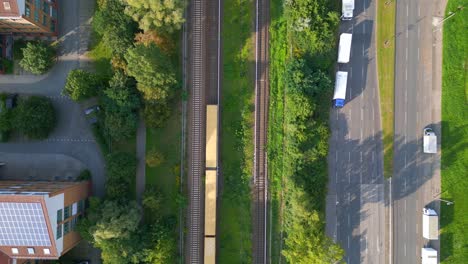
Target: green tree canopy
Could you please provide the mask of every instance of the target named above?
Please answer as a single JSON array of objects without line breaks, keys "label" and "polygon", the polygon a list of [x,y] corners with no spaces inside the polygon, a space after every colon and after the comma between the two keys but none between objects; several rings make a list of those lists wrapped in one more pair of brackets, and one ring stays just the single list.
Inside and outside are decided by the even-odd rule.
[{"label": "green tree canopy", "polygon": [[144,105],[143,114],[144,119],[147,126],[154,128],[159,128],[163,126],[170,115],[170,109],[167,104],[168,103],[163,102],[153,101],[146,101]]},{"label": "green tree canopy", "polygon": [[92,21],[93,29],[100,34],[105,45],[111,49],[113,53],[113,55],[122,56],[133,43],[134,35],[137,29],[137,24],[124,12],[125,8],[125,4],[120,0],[107,0],[103,1],[100,1]]},{"label": "green tree canopy", "polygon": [[124,110],[133,111],[138,110],[141,104],[135,81],[131,78],[127,77],[121,70],[115,70],[114,75],[109,82],[109,87],[104,90],[105,100],[107,105],[106,110]]},{"label": "green tree canopy", "polygon": [[70,97],[73,101],[78,101],[89,98],[93,96],[97,95],[98,92],[101,86],[99,79],[94,73],[89,72],[79,69],[75,69],[70,71],[66,81],[65,88],[63,92]]},{"label": "green tree canopy", "polygon": [[130,191],[130,186],[133,178],[135,178],[136,172],[136,159],[135,155],[129,153],[123,152],[115,152],[117,153],[112,153],[107,156],[107,175],[106,194],[108,198],[113,199],[118,199],[127,197]]},{"label": "green tree canopy", "polygon": [[25,48],[22,49],[23,55],[22,59],[20,60],[19,65],[24,69],[34,74],[42,74],[49,70],[53,66],[54,62],[55,55],[55,51],[52,47],[41,42],[28,42]]},{"label": "green tree canopy", "polygon": [[110,111],[106,111],[104,115],[104,121],[105,133],[110,136],[113,140],[118,141],[125,140],[130,138],[134,136],[136,132],[138,123],[138,118],[136,113],[131,111],[125,110],[112,110]]},{"label": "green tree canopy", "polygon": [[169,59],[156,45],[152,44],[146,46],[142,44],[138,44],[129,50],[125,57],[128,63],[127,67],[127,71],[129,75],[134,77],[137,81],[137,88],[143,95],[146,100],[164,100],[172,94],[172,89],[176,86],[177,82],[173,68],[173,67]]},{"label": "green tree canopy", "polygon": [[180,29],[184,21],[183,15],[186,4],[186,0],[154,0],[150,1],[144,0],[124,0],[127,4],[126,13],[130,15],[133,19],[139,23],[139,27],[145,31],[150,30],[155,30],[161,32],[172,32]]},{"label": "green tree canopy", "polygon": [[14,115],[13,119],[16,129],[28,137],[34,139],[45,139],[52,131],[56,124],[56,115],[55,110],[50,100],[44,97],[32,96],[24,100],[20,100],[17,107],[14,111]]}]

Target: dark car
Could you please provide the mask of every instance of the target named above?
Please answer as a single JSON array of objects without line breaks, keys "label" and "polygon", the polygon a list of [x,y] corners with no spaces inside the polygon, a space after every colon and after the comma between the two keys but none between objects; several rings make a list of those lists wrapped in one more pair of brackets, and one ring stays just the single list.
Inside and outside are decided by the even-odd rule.
[{"label": "dark car", "polygon": [[87,119],[90,124],[94,124],[97,123],[98,119],[98,112],[100,111],[100,107],[97,105],[93,106],[92,106],[84,110],[85,115]]}]

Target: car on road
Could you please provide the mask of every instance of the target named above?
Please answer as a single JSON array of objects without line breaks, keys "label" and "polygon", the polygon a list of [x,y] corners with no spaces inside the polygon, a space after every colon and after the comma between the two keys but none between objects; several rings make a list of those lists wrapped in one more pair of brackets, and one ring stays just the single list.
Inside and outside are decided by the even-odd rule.
[{"label": "car on road", "polygon": [[95,105],[85,109],[84,112],[87,119],[90,124],[94,124],[97,123],[98,119],[98,114],[100,110],[100,107],[97,105]]}]

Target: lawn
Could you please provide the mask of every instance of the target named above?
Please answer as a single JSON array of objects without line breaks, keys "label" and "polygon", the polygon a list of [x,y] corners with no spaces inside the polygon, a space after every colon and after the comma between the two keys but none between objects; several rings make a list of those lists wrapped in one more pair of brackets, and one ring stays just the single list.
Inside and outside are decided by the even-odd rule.
[{"label": "lawn", "polygon": [[443,68],[442,91],[442,158],[441,162],[442,190],[442,199],[454,201],[453,205],[447,206],[444,202],[441,207],[440,238],[441,251],[440,256],[442,263],[465,263],[468,258],[468,218],[466,214],[468,210],[468,182],[466,178],[468,169],[468,109],[467,105],[468,87],[467,69],[468,61],[468,34],[466,34],[468,27],[468,13],[465,0],[449,0],[446,10],[446,16],[449,11],[455,11],[459,5],[465,4],[465,9],[445,22],[443,30]]},{"label": "lawn", "polygon": [[380,97],[381,115],[383,135],[384,157],[384,176],[388,178],[392,176],[393,170],[393,159],[394,109],[394,75],[395,53],[395,9],[396,1],[378,1],[377,12],[377,39],[376,46],[377,50],[378,76]]},{"label": "lawn", "polygon": [[254,85],[252,72],[254,71],[253,62],[253,15],[254,5],[252,0],[229,0],[224,2],[224,13],[222,29],[223,45],[223,76],[221,110],[221,173],[218,218],[218,241],[219,249],[217,258],[220,263],[252,263],[251,220],[251,205],[249,181],[252,175],[253,149],[253,135]]},{"label": "lawn", "polygon": [[283,218],[282,214],[283,196],[282,192],[284,184],[283,148],[284,144],[284,130],[283,126],[284,114],[284,87],[281,76],[284,76],[285,66],[287,55],[286,22],[282,15],[282,1],[274,0],[271,3],[270,50],[270,97],[268,142],[268,153],[271,154],[269,158],[269,177],[270,183],[269,190],[271,199],[270,208],[270,212],[269,231],[268,236],[270,245],[271,263],[280,263],[282,245],[282,224]]},{"label": "lawn", "polygon": [[113,73],[112,71],[112,67],[110,62],[112,57],[112,52],[109,47],[105,46],[103,42],[101,41],[101,37],[93,30],[91,34],[91,41],[89,49],[87,56],[93,60],[95,69],[97,74],[104,76],[110,77]]},{"label": "lawn", "polygon": [[163,162],[158,167],[146,167],[146,186],[155,186],[163,195],[163,199],[161,203],[161,210],[165,216],[175,215],[178,209],[177,201],[179,200],[177,196],[179,192],[180,175],[181,127],[181,114],[179,108],[173,110],[173,112],[165,127],[158,129],[147,128],[146,145],[146,153],[155,150],[161,154],[164,158]]}]

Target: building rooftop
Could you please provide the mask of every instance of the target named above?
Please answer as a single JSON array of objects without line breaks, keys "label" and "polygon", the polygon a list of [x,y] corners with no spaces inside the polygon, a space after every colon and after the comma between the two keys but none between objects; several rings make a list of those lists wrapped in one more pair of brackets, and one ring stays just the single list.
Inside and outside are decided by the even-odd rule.
[{"label": "building rooftop", "polygon": [[11,0],[0,0],[0,17],[17,17],[21,16],[20,13],[20,11],[19,4],[23,3],[23,8],[21,9],[24,9],[24,0],[23,1]]}]

